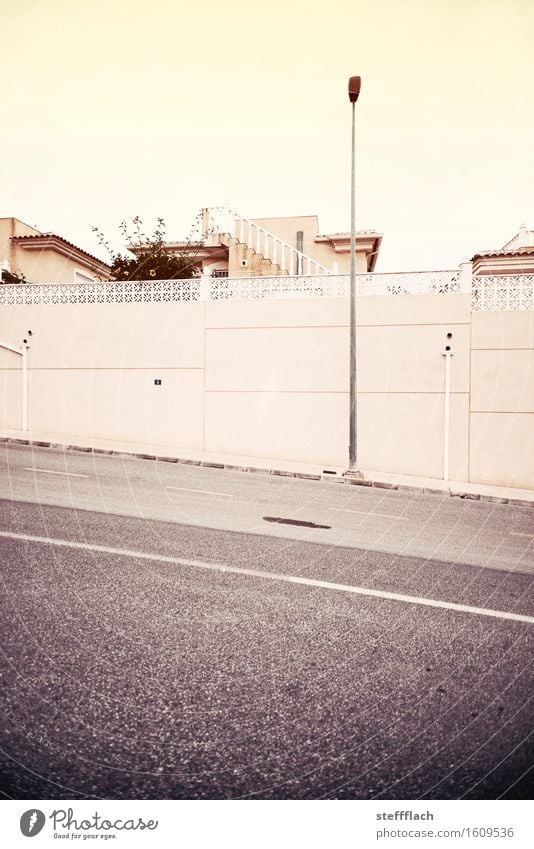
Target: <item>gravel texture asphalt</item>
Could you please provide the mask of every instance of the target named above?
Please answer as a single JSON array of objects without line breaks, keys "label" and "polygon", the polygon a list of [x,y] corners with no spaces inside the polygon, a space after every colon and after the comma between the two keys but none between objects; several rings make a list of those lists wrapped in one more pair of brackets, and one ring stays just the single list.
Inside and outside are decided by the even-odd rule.
[{"label": "gravel texture asphalt", "polygon": [[[0,773],[3,796],[15,798],[498,798],[527,798],[531,785],[532,624],[289,583],[276,576],[297,576],[532,616],[533,518],[531,509],[305,481],[118,458],[71,455],[63,451],[6,446],[0,458],[0,543],[2,583],[1,657],[2,747]],[[205,562],[270,572],[270,579],[202,568]],[[264,522],[265,516],[299,519],[331,527],[313,528]],[[140,559],[134,552],[150,553],[154,559]],[[59,546],[56,539],[85,547]]]}]

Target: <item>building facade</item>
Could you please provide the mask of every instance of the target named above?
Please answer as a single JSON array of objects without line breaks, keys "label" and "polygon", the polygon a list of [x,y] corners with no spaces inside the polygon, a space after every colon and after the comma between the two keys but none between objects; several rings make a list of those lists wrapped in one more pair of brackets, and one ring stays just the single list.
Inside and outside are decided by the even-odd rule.
[{"label": "building facade", "polygon": [[523,223],[517,234],[500,249],[478,253],[472,258],[473,268],[473,274],[482,276],[489,275],[521,275],[534,273],[534,229],[530,229]]},{"label": "building facade", "polygon": [[[330,273],[348,273],[350,269],[350,233],[321,234],[317,215],[248,219],[224,208],[203,208],[202,213],[202,234],[200,246],[178,241],[167,243],[167,250],[183,255],[189,253],[194,254],[196,273],[219,277],[273,277],[287,275],[310,275]],[[380,247],[382,235],[372,230],[358,232],[356,236],[356,272],[365,273],[374,271]]]},{"label": "building facade", "polygon": [[103,279],[109,279],[110,266],[54,233],[44,233],[13,217],[0,219],[0,266],[3,272],[9,272],[26,282],[45,283],[91,283]]}]

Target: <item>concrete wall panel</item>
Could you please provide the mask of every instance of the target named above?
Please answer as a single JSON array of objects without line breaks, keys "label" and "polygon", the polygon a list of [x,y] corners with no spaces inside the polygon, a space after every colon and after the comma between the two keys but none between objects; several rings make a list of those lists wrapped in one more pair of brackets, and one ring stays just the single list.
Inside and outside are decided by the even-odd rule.
[{"label": "concrete wall panel", "polygon": [[[31,415],[30,426],[44,431],[75,435],[84,435],[128,441],[145,442],[149,445],[172,445],[200,449],[202,445],[203,415],[203,376],[199,370],[116,370],[44,370],[33,372],[30,389],[31,399]],[[162,386],[154,386],[154,377],[162,380]]]},{"label": "concrete wall panel", "polygon": [[348,369],[349,341],[347,328],[252,328],[248,329],[210,330],[206,332],[206,387],[208,391],[251,391],[272,392],[348,391]]},{"label": "concrete wall panel", "polygon": [[303,298],[301,299],[286,299],[274,300],[264,299],[256,301],[248,300],[206,301],[206,328],[251,327],[306,327],[349,326],[349,298]]},{"label": "concrete wall panel", "polygon": [[[441,478],[443,474],[444,440],[444,396],[436,394],[389,393],[375,393],[358,395],[358,465],[363,469],[411,475]],[[467,444],[469,415],[467,394],[451,395],[449,478],[453,480],[467,480],[468,462]]]},{"label": "concrete wall panel", "polygon": [[433,295],[426,295],[392,295],[365,297],[357,297],[357,323],[364,325],[407,325],[430,324],[435,325],[456,324],[470,324],[470,296],[461,294]]},{"label": "concrete wall panel", "polygon": [[[19,429],[22,427],[22,393],[21,370],[9,369],[3,369],[0,365],[0,426],[8,428]],[[0,361],[4,358],[0,357]]]},{"label": "concrete wall panel", "polygon": [[[469,388],[469,327],[465,325],[449,325],[414,325],[359,327],[357,334],[358,368],[358,388],[363,392],[444,392],[445,380],[445,360],[443,353],[446,343],[451,345],[454,353],[451,362],[451,392],[467,392]],[[448,330],[454,334],[450,341],[445,338]]]},{"label": "concrete wall panel", "polygon": [[534,413],[472,413],[471,421],[470,481],[476,482],[530,489],[534,489]]},{"label": "concrete wall panel", "polygon": [[534,348],[534,310],[526,311],[505,311],[493,312],[477,311],[472,314],[472,349],[493,349],[500,350],[505,349]]},{"label": "concrete wall panel", "polygon": [[191,368],[203,366],[203,304],[198,302],[189,303],[103,304],[63,304],[16,306],[9,308],[12,319],[5,331],[2,322],[2,336],[15,345],[20,345],[22,337],[27,337],[27,330],[32,329],[30,357],[30,368],[143,368],[152,363],[168,368]]},{"label": "concrete wall panel", "polygon": [[344,394],[316,393],[253,393],[208,392],[206,396],[206,450],[246,456],[274,458],[327,465],[346,466],[348,453],[348,396]]},{"label": "concrete wall panel", "polygon": [[472,387],[471,408],[472,412],[534,412],[534,349],[528,350],[475,350],[472,354]]}]

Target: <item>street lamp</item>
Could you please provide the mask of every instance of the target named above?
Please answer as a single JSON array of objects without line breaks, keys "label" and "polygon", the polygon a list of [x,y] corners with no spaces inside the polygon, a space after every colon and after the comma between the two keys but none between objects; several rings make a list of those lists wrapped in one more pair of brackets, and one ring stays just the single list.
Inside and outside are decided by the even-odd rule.
[{"label": "street lamp", "polygon": [[352,139],[351,162],[351,239],[350,262],[350,371],[349,400],[349,471],[357,471],[357,405],[356,400],[357,386],[356,363],[356,238],[355,193],[355,105],[360,93],[361,83],[361,77],[355,76],[349,79],[348,88],[349,99],[352,106]]}]

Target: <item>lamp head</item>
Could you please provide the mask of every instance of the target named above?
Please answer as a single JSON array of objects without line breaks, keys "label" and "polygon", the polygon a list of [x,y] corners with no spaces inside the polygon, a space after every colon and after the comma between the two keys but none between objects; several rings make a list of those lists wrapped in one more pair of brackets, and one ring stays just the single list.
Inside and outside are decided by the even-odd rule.
[{"label": "lamp head", "polygon": [[355,103],[358,99],[360,93],[361,83],[361,76],[354,76],[349,79],[348,87],[349,99],[351,103]]}]

